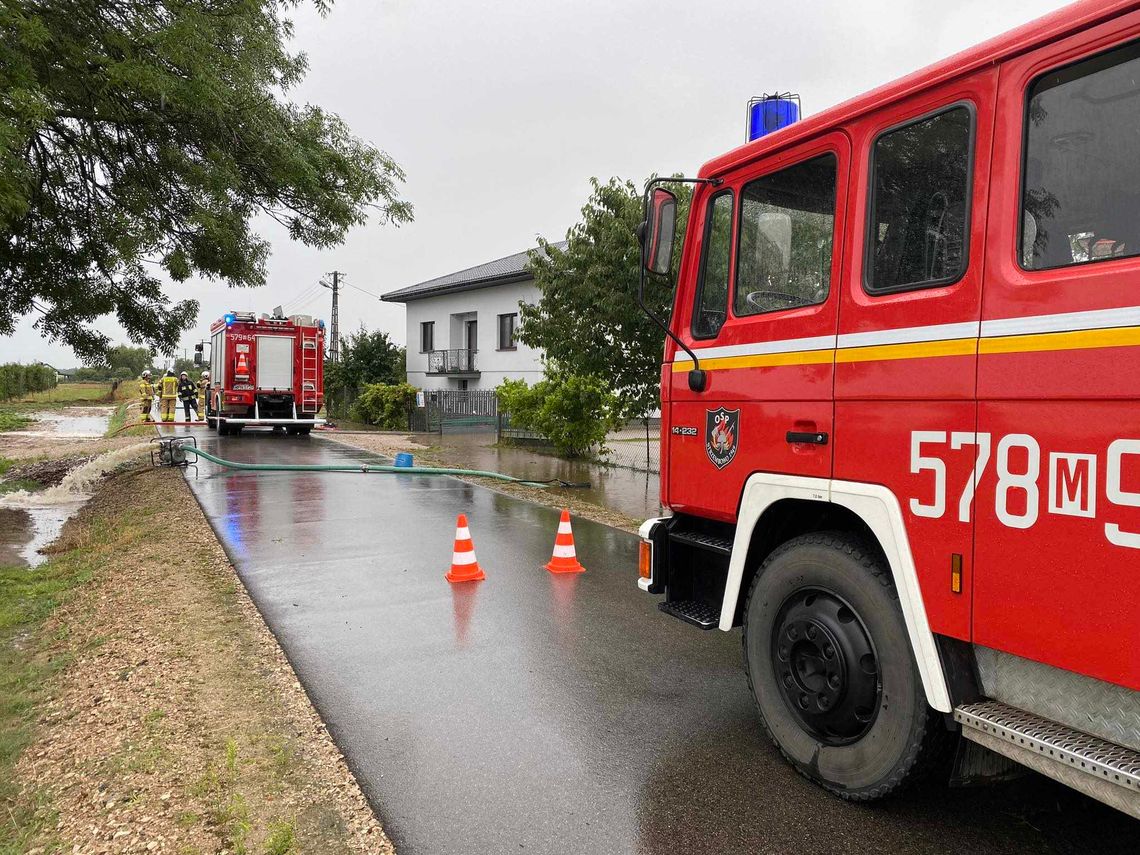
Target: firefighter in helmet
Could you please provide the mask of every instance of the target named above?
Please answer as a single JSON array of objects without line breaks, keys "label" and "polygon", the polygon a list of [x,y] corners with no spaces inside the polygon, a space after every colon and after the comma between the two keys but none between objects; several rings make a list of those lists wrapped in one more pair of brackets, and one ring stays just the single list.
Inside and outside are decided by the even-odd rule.
[{"label": "firefighter in helmet", "polygon": [[154,383],[151,380],[151,372],[145,369],[142,373],[139,384],[139,391],[141,414],[141,420],[145,422],[150,422],[154,396],[156,391]]},{"label": "firefighter in helmet", "polygon": [[[189,377],[188,372],[181,371],[178,382],[178,396],[182,403],[184,412],[184,420],[188,422],[195,421],[198,414],[197,395],[197,386]],[[193,410],[194,416],[190,415]]]},{"label": "firefighter in helmet", "polygon": [[210,382],[210,374],[208,370],[202,370],[199,381],[198,380],[199,404],[199,414],[204,419],[207,412],[207,401]]},{"label": "firefighter in helmet", "polygon": [[178,380],[175,376],[172,369],[168,369],[160,382],[160,405],[161,421],[166,422],[173,422],[175,418],[175,412],[178,395]]}]

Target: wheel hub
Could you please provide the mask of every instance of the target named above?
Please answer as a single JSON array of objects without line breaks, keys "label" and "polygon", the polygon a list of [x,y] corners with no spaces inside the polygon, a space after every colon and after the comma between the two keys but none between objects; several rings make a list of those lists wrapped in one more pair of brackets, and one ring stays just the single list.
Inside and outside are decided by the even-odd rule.
[{"label": "wheel hub", "polygon": [[866,629],[856,613],[839,597],[828,591],[806,589],[794,593],[784,604],[776,620],[772,642],[772,661],[778,685],[788,707],[807,732],[826,744],[844,744],[858,740],[871,728],[878,709],[881,686],[878,658]]}]

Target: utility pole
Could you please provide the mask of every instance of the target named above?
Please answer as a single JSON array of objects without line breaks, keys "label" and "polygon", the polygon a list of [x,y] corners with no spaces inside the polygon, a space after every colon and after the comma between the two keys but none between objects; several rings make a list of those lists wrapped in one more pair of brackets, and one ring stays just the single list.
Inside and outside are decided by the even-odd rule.
[{"label": "utility pole", "polygon": [[338,301],[339,283],[340,272],[335,270],[331,272],[332,284],[322,281],[321,285],[332,290],[332,302],[330,324],[330,339],[329,358],[332,363],[339,363],[339,334]]}]

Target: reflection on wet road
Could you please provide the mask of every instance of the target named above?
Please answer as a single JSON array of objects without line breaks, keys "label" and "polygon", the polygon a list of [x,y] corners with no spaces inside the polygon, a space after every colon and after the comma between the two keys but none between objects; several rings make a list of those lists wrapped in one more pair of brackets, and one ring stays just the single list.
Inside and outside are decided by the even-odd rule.
[{"label": "reflection on wet road", "polygon": [[[1076,852],[1095,838],[1098,851],[1133,851],[1136,823],[1039,777],[991,790],[951,790],[935,785],[882,806],[849,806],[798,777],[764,737],[743,677],[738,634],[702,633],[661,614],[634,583],[636,538],[603,526],[575,521],[577,552],[588,573],[556,577],[542,570],[553,544],[558,512],[447,478],[393,475],[225,472],[204,461],[188,481],[401,853],[600,852]],[[317,439],[249,432],[241,437],[199,439],[203,446],[228,459],[256,462],[318,463],[368,460],[366,454]],[[455,587],[446,584],[457,512],[467,513],[487,581]]]}]

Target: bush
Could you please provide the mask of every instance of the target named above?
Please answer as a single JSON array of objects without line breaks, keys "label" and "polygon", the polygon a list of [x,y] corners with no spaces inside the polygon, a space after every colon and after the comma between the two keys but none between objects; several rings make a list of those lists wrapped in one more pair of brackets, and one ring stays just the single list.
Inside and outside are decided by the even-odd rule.
[{"label": "bush", "polygon": [[415,404],[417,390],[407,383],[397,384],[387,384],[375,383],[366,386],[352,408],[352,416],[356,420],[388,430],[399,430],[408,428],[408,414]]},{"label": "bush", "polygon": [[53,388],[57,385],[56,373],[53,369],[43,364],[23,365],[15,363],[0,364],[0,400],[9,400],[33,392],[42,391]]},{"label": "bush", "polygon": [[500,410],[509,414],[513,426],[537,432],[551,442],[560,453],[569,457],[579,457],[589,452],[593,447],[602,445],[606,436],[618,423],[619,400],[600,379],[548,370],[547,376],[530,388],[523,380],[505,380],[497,389]]}]

